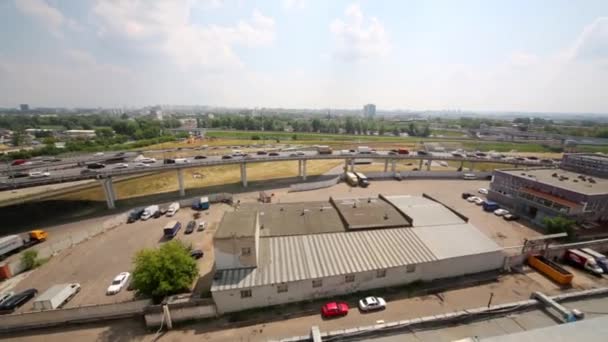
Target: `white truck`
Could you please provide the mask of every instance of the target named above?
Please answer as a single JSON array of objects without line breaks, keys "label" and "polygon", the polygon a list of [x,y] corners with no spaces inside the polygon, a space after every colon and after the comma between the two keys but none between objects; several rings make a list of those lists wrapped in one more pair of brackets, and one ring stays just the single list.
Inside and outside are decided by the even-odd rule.
[{"label": "white truck", "polygon": [[80,283],[69,283],[67,284],[61,284],[55,285],[48,289],[41,295],[37,297],[33,304],[34,310],[52,310],[56,309],[60,307],[67,302],[73,297],[80,291]]},{"label": "white truck", "polygon": [[359,184],[358,179],[354,172],[347,172],[345,178],[346,182],[353,187],[355,187]]},{"label": "white truck", "polygon": [[145,208],[143,213],[141,216],[141,220],[146,220],[154,216],[154,214],[160,210],[159,206],[157,205],[153,205]]},{"label": "white truck", "polygon": [[367,146],[358,146],[357,149],[357,153],[362,154],[371,154],[372,152],[371,148],[370,148]]},{"label": "white truck", "polygon": [[179,202],[174,202],[170,204],[167,211],[166,216],[171,217],[175,215],[180,208],[180,206]]},{"label": "white truck", "polygon": [[10,252],[18,249],[24,246],[24,242],[20,235],[10,235],[0,238],[0,256],[2,256]]}]

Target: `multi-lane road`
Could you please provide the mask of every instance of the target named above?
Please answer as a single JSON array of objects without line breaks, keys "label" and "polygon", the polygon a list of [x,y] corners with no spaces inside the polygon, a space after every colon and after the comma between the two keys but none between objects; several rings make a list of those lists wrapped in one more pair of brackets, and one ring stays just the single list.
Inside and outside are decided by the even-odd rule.
[{"label": "multi-lane road", "polygon": [[[330,154],[320,154],[315,151],[253,152],[243,155],[206,155],[202,150],[199,156],[173,159],[176,163],[167,163],[161,160],[139,156],[135,153],[113,153],[101,155],[94,155],[52,162],[4,168],[0,177],[0,190],[4,190],[90,179],[95,179],[152,172],[157,172],[196,167],[242,164],[262,162],[338,159],[352,160],[357,159],[408,160],[457,161],[478,163],[487,162],[526,166],[547,166],[538,160],[510,157],[492,158],[488,156],[475,156],[445,152],[436,152],[424,154],[413,153],[407,154],[395,154],[388,151],[379,151],[371,153],[342,152],[336,151]],[[107,163],[103,168],[92,169],[85,164],[100,163],[111,159],[115,162],[111,164]],[[116,162],[117,157],[125,158],[123,162]]]}]

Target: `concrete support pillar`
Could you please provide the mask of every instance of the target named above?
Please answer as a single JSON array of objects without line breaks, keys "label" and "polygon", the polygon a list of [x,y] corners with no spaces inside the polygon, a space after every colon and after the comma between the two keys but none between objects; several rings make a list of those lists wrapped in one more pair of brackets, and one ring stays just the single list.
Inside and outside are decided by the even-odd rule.
[{"label": "concrete support pillar", "polygon": [[241,179],[242,185],[243,187],[247,187],[247,176],[246,163],[241,163]]},{"label": "concrete support pillar", "polygon": [[104,192],[108,209],[114,209],[115,207],[115,194],[113,189],[112,180],[111,178],[102,178],[104,179],[100,179],[100,183]]},{"label": "concrete support pillar", "polygon": [[432,161],[430,158],[428,161],[427,159],[427,171],[431,171],[431,167]]},{"label": "concrete support pillar", "polygon": [[423,162],[423,161],[424,160],[420,159],[418,170],[422,170]]},{"label": "concrete support pillar", "polygon": [[302,168],[301,166],[302,173],[301,175],[303,180],[305,181],[307,177],[307,175],[306,164],[307,160],[302,160]]},{"label": "concrete support pillar", "polygon": [[470,162],[470,170],[471,172],[474,171],[475,162],[474,164],[474,162]]},{"label": "concrete support pillar", "polygon": [[350,171],[353,172],[355,171],[355,166],[354,168],[355,162],[354,164],[354,159],[350,159]]},{"label": "concrete support pillar", "polygon": [[385,159],[384,164],[384,171],[385,173],[388,172],[388,166],[389,160],[387,159]]},{"label": "concrete support pillar", "polygon": [[396,161],[397,160],[393,159],[391,161],[391,171],[394,175],[396,171]]},{"label": "concrete support pillar", "polygon": [[460,165],[460,169],[461,171],[464,170],[464,161],[461,161]]},{"label": "concrete support pillar", "polygon": [[345,176],[348,170],[348,166],[349,160],[347,159],[345,159],[344,170],[344,174]]},{"label": "concrete support pillar", "polygon": [[163,308],[163,313],[165,322],[168,330],[170,330],[173,328],[171,316],[170,311],[168,307],[169,306],[165,304],[162,308]]},{"label": "concrete support pillar", "polygon": [[181,197],[184,197],[185,195],[185,190],[183,178],[183,169],[177,169],[178,184],[179,188],[179,193]]}]

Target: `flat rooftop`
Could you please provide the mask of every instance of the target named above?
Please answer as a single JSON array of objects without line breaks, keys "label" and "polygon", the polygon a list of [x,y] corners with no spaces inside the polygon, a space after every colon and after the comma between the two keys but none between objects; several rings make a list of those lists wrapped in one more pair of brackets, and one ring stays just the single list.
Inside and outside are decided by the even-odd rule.
[{"label": "flat rooftop", "polygon": [[253,237],[255,233],[257,216],[257,212],[253,211],[236,211],[232,212],[225,212],[223,217],[213,238],[220,239],[238,237]]},{"label": "flat rooftop", "polygon": [[[608,194],[608,179],[592,176],[585,175],[580,173],[568,171],[561,169],[514,169],[512,170],[498,170],[495,172],[500,172],[529,180],[533,180],[540,183],[567,190],[588,195],[597,195]],[[588,182],[589,177],[593,179],[595,183]],[[560,180],[560,176],[568,177],[566,179]],[[579,176],[585,177],[585,182]],[[557,173],[557,177],[552,176]]]},{"label": "flat rooftop", "polygon": [[332,198],[331,201],[337,209],[339,214],[345,223],[348,230],[365,229],[406,227],[411,225],[403,214],[397,210],[387,202],[377,197],[370,197],[368,198]]}]

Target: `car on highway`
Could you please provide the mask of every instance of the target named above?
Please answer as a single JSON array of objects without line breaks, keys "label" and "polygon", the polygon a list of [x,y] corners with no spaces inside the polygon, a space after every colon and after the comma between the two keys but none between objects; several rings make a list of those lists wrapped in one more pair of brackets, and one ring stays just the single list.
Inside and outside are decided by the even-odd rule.
[{"label": "car on highway", "polygon": [[265,151],[257,151],[256,154],[259,155],[266,155],[269,154]]},{"label": "car on highway", "polygon": [[145,164],[151,164],[156,163],[156,159],[154,158],[142,158],[138,161]]},{"label": "car on highway", "polygon": [[228,155],[224,155],[223,154],[222,159],[232,159],[232,156]]},{"label": "car on highway", "polygon": [[33,171],[35,172],[30,172],[28,176],[30,177],[28,178],[40,178],[49,177],[50,175],[50,173],[49,172]]},{"label": "car on highway", "polygon": [[429,154],[425,151],[422,150],[418,151],[417,150],[417,155],[427,155]]},{"label": "car on highway", "polygon": [[291,157],[296,157],[299,155],[295,153],[292,153],[288,156]]},{"label": "car on highway", "polygon": [[119,163],[114,166],[114,169],[125,169],[129,167],[130,166],[126,163]]},{"label": "car on highway", "polygon": [[36,296],[38,292],[38,290],[34,288],[31,288],[16,294],[10,297],[0,304],[0,313],[8,313],[13,312],[17,308],[23,305],[28,301]]},{"label": "car on highway", "polygon": [[141,163],[135,163],[134,166],[137,167],[150,167],[150,165],[148,164],[143,163],[139,162]]},{"label": "car on highway", "polygon": [[10,179],[19,178],[28,177],[29,175],[29,173],[25,172],[15,172],[11,174],[10,174],[8,178]]},{"label": "car on highway", "polygon": [[479,188],[478,191],[478,193],[485,195],[489,194],[488,193],[488,190],[484,188]]},{"label": "car on highway", "polygon": [[128,282],[130,277],[130,273],[128,272],[122,272],[116,276],[113,280],[109,287],[107,289],[106,294],[109,295],[113,295],[119,293],[122,289]]},{"label": "car on highway", "polygon": [[279,156],[279,153],[277,152],[271,152],[267,155],[270,156]]},{"label": "car on highway", "polygon": [[348,314],[349,308],[348,304],[343,302],[330,302],[323,305],[321,309],[321,314],[323,318],[329,318],[346,316]]},{"label": "car on highway", "polygon": [[102,152],[98,152],[93,155],[95,156],[102,156],[105,154]]},{"label": "car on highway", "polygon": [[11,291],[9,292],[7,292],[0,294],[0,304],[1,304],[7,300],[16,293],[13,292]]},{"label": "car on highway", "polygon": [[495,209],[493,213],[497,216],[503,216],[509,214],[509,211],[504,209]]},{"label": "car on highway", "polygon": [[359,302],[359,309],[366,312],[369,311],[381,310],[386,308],[386,302],[383,298],[379,297],[370,296],[362,299]]},{"label": "car on highway", "polygon": [[90,163],[85,166],[89,169],[98,169],[105,168],[105,165],[100,163]]},{"label": "car on highway", "polygon": [[199,259],[203,257],[204,255],[203,251],[199,249],[195,249],[190,252],[190,256],[195,259]]},{"label": "car on highway", "polygon": [[193,221],[189,221],[186,228],[184,232],[184,234],[191,234],[194,230],[197,225],[196,221],[192,220]]},{"label": "car on highway", "polygon": [[305,156],[306,154],[306,153],[302,151],[299,151],[295,153],[299,156]]},{"label": "car on highway", "polygon": [[12,166],[16,166],[25,164],[28,161],[24,159],[15,159],[17,160],[13,160],[11,164]]},{"label": "car on highway", "polygon": [[206,221],[200,221],[198,225],[198,229],[196,230],[201,231],[202,231],[206,229],[208,224],[207,223]]},{"label": "car on highway", "polygon": [[84,169],[80,171],[81,176],[82,175],[95,175],[100,173],[99,171],[90,169]]},{"label": "car on highway", "polygon": [[196,160],[206,159],[208,157],[201,155],[197,155],[193,158]]},{"label": "car on highway", "polygon": [[509,213],[502,216],[505,221],[514,221],[519,219],[519,216],[518,216],[514,214]]}]

